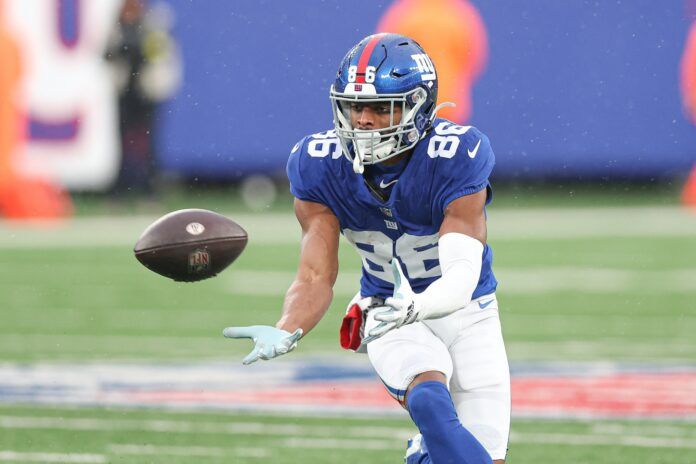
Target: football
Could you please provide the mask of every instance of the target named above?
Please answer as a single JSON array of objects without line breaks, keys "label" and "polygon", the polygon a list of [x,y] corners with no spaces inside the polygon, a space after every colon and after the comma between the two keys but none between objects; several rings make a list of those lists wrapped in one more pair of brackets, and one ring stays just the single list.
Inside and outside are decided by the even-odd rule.
[{"label": "football", "polygon": [[198,281],[215,276],[235,260],[243,252],[248,240],[248,234],[242,227],[227,217],[214,212],[202,209],[185,209],[172,212],[158,219],[145,230],[135,245],[134,249],[135,257],[147,268],[161,275],[177,281],[190,282]]}]

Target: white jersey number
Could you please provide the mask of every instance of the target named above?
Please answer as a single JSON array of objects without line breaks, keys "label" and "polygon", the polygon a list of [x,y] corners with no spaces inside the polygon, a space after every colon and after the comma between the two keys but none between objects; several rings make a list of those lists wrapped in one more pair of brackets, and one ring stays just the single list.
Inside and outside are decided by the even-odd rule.
[{"label": "white jersey number", "polygon": [[467,132],[472,126],[462,126],[456,125],[450,122],[440,122],[435,128],[435,134],[430,139],[427,151],[428,155],[432,158],[440,157],[445,158],[451,158],[456,154],[460,141],[459,136]]},{"label": "white jersey number", "polygon": [[307,153],[313,157],[327,157],[330,153],[333,159],[337,159],[341,157],[342,153],[341,145],[336,135],[335,130],[330,130],[325,132],[312,135],[307,147]]},{"label": "white jersey number", "polygon": [[354,247],[361,257],[365,271],[382,280],[393,283],[393,277],[391,269],[391,260],[396,257],[400,259],[410,279],[439,277],[441,273],[438,258],[438,234],[423,236],[404,234],[398,238],[395,242],[382,232],[378,231],[354,231],[350,229],[344,229],[343,234]]}]

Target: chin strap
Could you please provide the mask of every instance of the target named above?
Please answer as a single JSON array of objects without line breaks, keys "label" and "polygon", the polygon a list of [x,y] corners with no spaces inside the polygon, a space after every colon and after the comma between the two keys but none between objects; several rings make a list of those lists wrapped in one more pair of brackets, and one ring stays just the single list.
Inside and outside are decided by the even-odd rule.
[{"label": "chin strap", "polygon": [[353,166],[354,172],[358,174],[362,174],[364,171],[364,166],[362,162],[361,156],[356,153],[353,160]]}]

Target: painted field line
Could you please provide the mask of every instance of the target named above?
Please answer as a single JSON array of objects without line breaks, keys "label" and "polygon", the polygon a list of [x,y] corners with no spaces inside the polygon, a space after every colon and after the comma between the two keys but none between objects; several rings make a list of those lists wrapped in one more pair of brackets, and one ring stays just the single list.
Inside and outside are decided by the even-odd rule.
[{"label": "painted field line", "polygon": [[[604,293],[608,294],[629,291],[642,294],[673,292],[696,294],[696,268],[680,269],[659,271],[586,267],[549,266],[519,269],[495,267],[494,273],[501,283],[500,289],[508,294],[542,294],[561,291]],[[295,276],[295,271],[254,271],[233,268],[226,273],[220,281],[222,290],[230,294],[255,296],[284,295]],[[361,272],[339,272],[334,288],[335,294],[343,296],[353,296],[359,288]]]},{"label": "painted field line", "polygon": [[266,458],[270,456],[268,449],[247,447],[224,448],[218,447],[194,446],[167,446],[153,445],[131,444],[110,444],[106,447],[109,453],[121,455],[163,455],[176,456],[223,457],[227,456],[251,458]]},{"label": "painted field line", "polygon": [[[696,229],[696,216],[677,206],[663,207],[560,208],[503,209],[490,208],[489,213],[489,237],[493,240],[510,240],[567,239],[613,237],[693,237]],[[154,214],[143,216],[119,216],[76,218],[56,224],[0,221],[0,248],[132,246],[145,228],[159,216]],[[300,230],[293,213],[238,214],[228,214],[243,226],[250,234],[250,245],[267,244],[299,244]]]},{"label": "painted field line", "polygon": [[505,343],[512,360],[532,359],[537,360],[557,360],[561,357],[567,360],[587,360],[612,358],[614,359],[661,363],[666,362],[692,362],[696,354],[696,343],[686,340],[655,339],[640,341],[636,340],[632,341],[619,339],[613,340],[600,339],[591,341],[581,340],[551,341],[509,341]]},{"label": "painted field line", "polygon": [[623,446],[634,447],[657,448],[696,449],[696,443],[693,439],[671,438],[658,438],[650,436],[641,436],[637,435],[623,436],[592,435],[561,433],[518,433],[513,431],[510,436],[510,441],[514,443],[557,444],[563,445],[586,446],[596,446],[600,445],[609,446]]},{"label": "painted field line", "polygon": [[127,420],[121,419],[115,420],[92,418],[67,418],[10,416],[0,416],[0,428],[13,429],[38,429],[59,430],[142,431],[158,433],[211,434],[246,435],[259,435],[332,437],[337,436],[392,439],[406,439],[414,435],[414,430],[409,428],[398,428],[371,426],[304,426],[293,424],[270,424],[258,422],[208,422],[186,421],[156,420]]},{"label": "painted field line", "polygon": [[633,423],[629,424],[605,423],[593,423],[591,430],[593,434],[606,435],[623,435],[646,434],[653,437],[657,436],[687,438],[691,437],[692,440],[696,440],[696,428],[678,427],[680,426]]},{"label": "painted field line", "polygon": [[8,450],[0,450],[0,461],[27,462],[56,463],[107,463],[106,456],[99,454],[56,453],[40,452],[23,452]]},{"label": "painted field line", "polygon": [[[278,440],[269,440],[268,447],[324,448],[333,449],[395,449],[414,434],[414,428],[375,427],[303,426],[291,424],[239,423],[218,423],[187,421],[150,421],[94,419],[6,416],[0,416],[0,428],[79,430],[87,431],[94,430],[133,430],[164,433],[217,434],[248,435],[270,435],[288,437]],[[696,449],[696,442],[692,438],[660,437],[641,435],[573,434],[567,433],[523,433],[513,431],[510,438],[513,443],[560,444],[586,446],[593,445],[626,446],[658,448]],[[104,462],[102,455],[49,454],[45,462]],[[370,439],[346,439],[325,438],[338,435],[361,437]],[[143,453],[148,455],[151,449],[145,448],[140,449],[130,448],[133,454]],[[199,447],[198,452],[211,455],[222,450],[215,448],[211,451]],[[172,453],[182,452],[182,448],[172,447]],[[36,457],[46,453],[24,453]],[[18,459],[20,460],[40,460],[42,459]]]},{"label": "painted field line", "polygon": [[[596,445],[654,448],[696,449],[696,442],[690,439],[668,438],[658,438],[647,436],[612,436],[553,433],[518,433],[513,431],[510,436],[510,443],[532,443],[544,445],[555,444],[578,446],[598,446]],[[372,440],[320,439],[310,438],[291,438],[283,440],[269,442],[269,446],[278,447],[341,449],[359,449],[382,450],[397,449],[406,445],[402,442],[389,442]]]},{"label": "painted field line", "polygon": [[389,440],[377,440],[363,439],[359,440],[341,439],[320,439],[305,437],[295,437],[282,439],[272,445],[280,447],[325,449],[339,449],[360,450],[364,449],[371,450],[386,450],[397,449],[403,447],[405,450],[405,444],[407,439],[416,434],[412,431],[411,435],[400,440],[392,435]]},{"label": "painted field line", "polygon": [[221,346],[217,337],[217,331],[208,335],[188,335],[184,337],[176,337],[138,334],[102,335],[31,333],[2,333],[0,340],[0,351],[7,353],[16,352],[21,352],[29,345],[38,348],[42,346],[51,347],[52,351],[74,350],[81,353],[85,351],[93,351],[95,347],[106,348],[113,348],[120,352],[137,352],[138,358],[142,358],[144,348],[151,348],[153,353],[159,353],[163,351],[176,352],[189,352],[193,356],[196,352],[190,348],[199,348],[201,352],[209,353],[211,349]]},{"label": "painted field line", "polygon": [[[2,333],[0,340],[0,352],[7,354],[24,352],[27,346],[32,346],[34,353],[41,352],[43,359],[74,360],[76,355],[93,352],[96,348],[109,350],[120,354],[120,360],[131,359],[141,361],[145,359],[190,359],[198,354],[210,355],[211,352],[220,351],[222,344],[216,339],[217,333],[199,336],[173,337],[146,335],[100,335],[27,333]],[[546,341],[509,340],[505,342],[512,360],[536,359],[557,359],[561,356],[570,359],[579,359],[590,360],[604,358],[609,354],[621,359],[661,362],[692,362],[696,353],[696,343],[688,339],[656,338],[640,340],[614,339]],[[230,347],[225,356],[231,356],[240,350],[247,348],[237,348]],[[339,351],[337,343],[330,342],[326,347]],[[151,355],[143,358],[143,352]],[[229,358],[231,362],[238,362],[233,358]]]}]

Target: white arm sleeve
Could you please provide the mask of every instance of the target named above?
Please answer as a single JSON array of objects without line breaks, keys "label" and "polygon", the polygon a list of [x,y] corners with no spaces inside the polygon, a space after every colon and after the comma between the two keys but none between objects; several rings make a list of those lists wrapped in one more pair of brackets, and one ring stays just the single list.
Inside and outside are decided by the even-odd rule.
[{"label": "white arm sleeve", "polygon": [[469,303],[480,278],[484,248],[481,242],[464,234],[451,232],[444,235],[438,240],[439,252],[439,260],[442,274],[440,278],[430,284],[426,290],[419,294],[414,295],[415,306],[418,312],[417,320],[440,318],[446,316],[463,307]]}]

